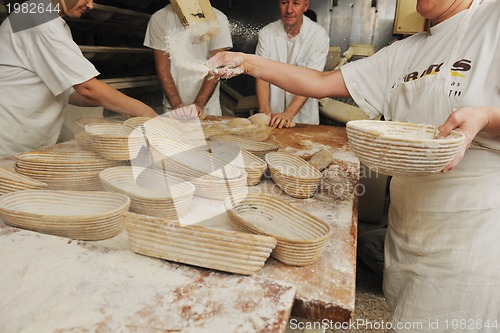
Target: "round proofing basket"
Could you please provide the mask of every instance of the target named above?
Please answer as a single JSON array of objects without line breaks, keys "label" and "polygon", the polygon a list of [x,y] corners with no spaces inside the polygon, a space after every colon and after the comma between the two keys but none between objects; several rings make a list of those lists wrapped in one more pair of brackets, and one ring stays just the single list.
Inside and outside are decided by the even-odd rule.
[{"label": "round proofing basket", "polygon": [[322,175],[319,171],[306,161],[297,156],[281,152],[274,152],[267,154],[265,159],[268,165],[273,181],[286,193],[291,196],[298,198],[308,198],[314,195],[320,182]]},{"label": "round proofing basket", "polygon": [[356,120],[347,123],[346,128],[349,143],[361,162],[371,169],[382,174],[391,175],[402,175],[409,176],[426,175],[438,173],[454,159],[464,142],[465,138],[463,134],[457,131],[452,131],[445,139],[440,136],[436,126],[431,125],[407,123],[391,121]]},{"label": "round proofing basket", "polygon": [[319,259],[332,234],[332,229],[327,223],[300,210],[273,196],[265,195],[249,194],[241,202],[228,197],[225,201],[226,211],[232,223],[236,229],[255,234],[265,235],[277,239],[277,245],[271,256],[286,264],[300,266],[311,264]]},{"label": "round proofing basket", "polygon": [[126,161],[134,159],[137,155],[140,149],[146,143],[146,139],[139,131],[135,132],[129,127],[118,124],[97,124],[95,125],[89,125],[85,126],[85,130],[93,147],[100,155],[109,160]]},{"label": "round proofing basket", "polygon": [[12,226],[48,234],[80,240],[101,240],[116,236],[122,229],[123,225],[122,216],[128,210],[130,202],[129,198],[123,194],[104,192],[52,191],[48,190],[24,190],[6,194],[0,197],[0,216],[5,223]]},{"label": "round proofing basket", "polygon": [[177,220],[187,214],[196,188],[190,183],[175,177],[153,170],[135,166],[118,166],[120,167],[109,168],[100,172],[99,177],[104,188],[107,191],[125,194],[131,199],[130,210],[137,213],[153,216],[162,217],[171,220]]}]

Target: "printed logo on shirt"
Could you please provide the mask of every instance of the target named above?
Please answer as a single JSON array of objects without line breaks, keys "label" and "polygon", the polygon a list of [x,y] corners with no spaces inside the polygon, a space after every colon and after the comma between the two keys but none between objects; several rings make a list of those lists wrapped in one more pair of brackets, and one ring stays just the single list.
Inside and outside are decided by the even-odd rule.
[{"label": "printed logo on shirt", "polygon": [[[462,59],[455,62],[452,67],[450,71],[450,75],[452,78],[451,85],[449,93],[449,97],[457,97],[461,96],[462,92],[461,87],[462,83],[458,80],[462,79],[466,79],[466,72],[469,72],[472,68],[472,61],[467,59]],[[438,64],[432,64],[425,70],[420,73],[416,71],[405,75],[404,78],[404,82],[408,82],[414,80],[427,76],[436,74],[440,72],[444,63]]]},{"label": "printed logo on shirt", "polygon": [[[415,71],[408,74],[404,76],[404,83],[412,80],[416,80],[425,76],[432,75],[439,73],[444,63],[438,64],[432,64],[425,70],[421,73]],[[466,78],[461,72],[465,72],[470,71],[472,67],[471,65],[471,61],[466,59],[461,59],[453,64],[450,73],[451,77],[459,77]]]}]

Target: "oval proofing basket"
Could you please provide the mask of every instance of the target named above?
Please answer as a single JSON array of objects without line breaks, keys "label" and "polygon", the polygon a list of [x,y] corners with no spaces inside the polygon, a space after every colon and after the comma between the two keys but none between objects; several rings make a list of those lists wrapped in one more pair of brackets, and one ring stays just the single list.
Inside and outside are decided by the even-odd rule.
[{"label": "oval proofing basket", "polygon": [[286,193],[291,196],[298,198],[308,198],[313,196],[316,191],[322,177],[322,173],[320,172],[309,163],[301,158],[301,157],[281,152],[273,152],[266,155],[265,159],[268,165],[273,181]]},{"label": "oval proofing basket", "polygon": [[285,264],[297,266],[302,266],[314,263],[319,259],[332,234],[332,230],[329,224],[300,210],[273,196],[252,194],[240,201],[235,201],[228,197],[225,202],[226,211],[236,229],[250,233],[268,236],[277,239],[277,245],[271,256]]},{"label": "oval proofing basket", "polygon": [[105,190],[112,192],[121,193],[126,195],[131,199],[130,210],[137,213],[165,218],[171,220],[177,220],[187,214],[196,188],[190,183],[183,180],[158,171],[134,166],[118,166],[120,167],[109,168],[100,172],[99,177]]},{"label": "oval proofing basket", "polygon": [[81,240],[100,240],[110,238],[116,235],[123,229],[123,213],[128,210],[130,202],[129,198],[122,194],[102,192],[55,191],[47,190],[24,190],[6,194],[0,197],[0,216],[6,224],[16,227],[58,236]]},{"label": "oval proofing basket", "polygon": [[182,226],[175,222],[153,217],[130,213],[126,213],[125,218],[127,231],[132,251],[144,255],[207,268],[248,275],[258,272],[262,267],[276,245],[276,240],[270,237],[255,235],[232,231],[215,229],[198,226]]}]

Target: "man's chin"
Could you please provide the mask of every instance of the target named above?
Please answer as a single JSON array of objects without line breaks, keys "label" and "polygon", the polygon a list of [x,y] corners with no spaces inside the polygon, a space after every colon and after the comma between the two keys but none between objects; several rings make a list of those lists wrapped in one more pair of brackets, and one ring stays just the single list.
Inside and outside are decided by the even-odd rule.
[{"label": "man's chin", "polygon": [[66,16],[74,19],[78,19],[81,18],[84,12],[80,10],[76,11],[68,12],[66,15]]}]

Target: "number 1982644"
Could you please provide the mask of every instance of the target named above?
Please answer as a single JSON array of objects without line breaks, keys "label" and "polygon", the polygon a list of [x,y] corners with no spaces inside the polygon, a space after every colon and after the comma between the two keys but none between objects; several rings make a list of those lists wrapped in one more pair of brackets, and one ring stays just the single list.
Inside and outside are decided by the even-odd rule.
[{"label": "number 1982644", "polygon": [[445,329],[449,329],[456,330],[458,329],[463,330],[468,330],[475,331],[483,329],[498,329],[499,325],[497,319],[491,320],[486,320],[476,319],[478,320],[470,319],[445,319],[444,322]]},{"label": "number 1982644", "polygon": [[53,5],[51,2],[47,4],[41,3],[30,2],[30,3],[25,2],[23,3],[15,3],[11,4],[9,3],[5,6],[8,14],[13,13],[20,14],[18,13],[27,14],[39,14],[56,12],[58,13],[60,9],[59,4]]}]

